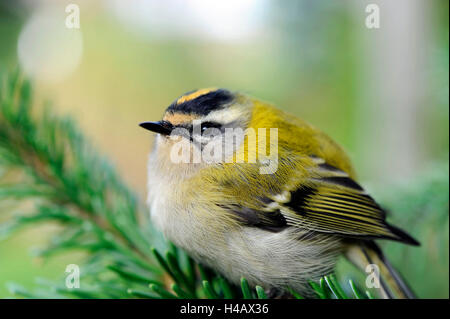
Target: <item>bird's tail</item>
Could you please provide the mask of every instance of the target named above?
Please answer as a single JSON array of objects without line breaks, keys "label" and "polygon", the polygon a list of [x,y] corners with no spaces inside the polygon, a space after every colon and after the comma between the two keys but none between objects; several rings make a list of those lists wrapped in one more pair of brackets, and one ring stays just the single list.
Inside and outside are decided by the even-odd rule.
[{"label": "bird's tail", "polygon": [[347,251],[347,257],[350,261],[363,270],[371,274],[370,276],[376,276],[366,279],[366,285],[376,288],[379,288],[381,295],[386,299],[391,299],[395,298],[404,299],[413,299],[417,298],[399,274],[390,264],[383,254],[380,248],[372,241],[367,241],[352,245]]}]

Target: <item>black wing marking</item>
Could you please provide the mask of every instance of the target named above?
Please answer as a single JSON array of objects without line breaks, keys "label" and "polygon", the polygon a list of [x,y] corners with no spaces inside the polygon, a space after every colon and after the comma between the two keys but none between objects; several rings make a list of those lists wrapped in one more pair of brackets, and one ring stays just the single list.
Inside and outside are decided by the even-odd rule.
[{"label": "black wing marking", "polygon": [[222,206],[235,215],[243,223],[248,226],[252,226],[267,230],[273,232],[277,232],[282,230],[288,227],[286,220],[282,213],[278,210],[272,211],[265,211],[253,209],[245,207],[238,205],[231,205],[226,207]]},{"label": "black wing marking", "polygon": [[[310,180],[310,186],[303,186],[291,192],[289,201],[282,204],[286,209],[282,209],[288,225],[304,228],[320,232],[336,234],[349,237],[378,238],[387,238],[415,245],[419,243],[401,230],[385,222],[386,212],[377,204],[373,198],[365,193],[364,189],[344,172],[326,163],[319,163],[316,177]],[[321,171],[324,176],[320,177]]]}]

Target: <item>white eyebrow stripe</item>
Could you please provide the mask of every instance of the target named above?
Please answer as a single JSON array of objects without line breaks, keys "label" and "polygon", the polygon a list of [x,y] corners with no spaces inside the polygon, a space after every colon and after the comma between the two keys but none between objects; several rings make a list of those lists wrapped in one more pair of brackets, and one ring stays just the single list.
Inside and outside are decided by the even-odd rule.
[{"label": "white eyebrow stripe", "polygon": [[204,122],[208,121],[213,122],[215,122],[223,124],[229,123],[237,120],[241,118],[245,115],[246,111],[241,109],[242,108],[236,108],[230,107],[225,109],[213,111],[201,119]]}]

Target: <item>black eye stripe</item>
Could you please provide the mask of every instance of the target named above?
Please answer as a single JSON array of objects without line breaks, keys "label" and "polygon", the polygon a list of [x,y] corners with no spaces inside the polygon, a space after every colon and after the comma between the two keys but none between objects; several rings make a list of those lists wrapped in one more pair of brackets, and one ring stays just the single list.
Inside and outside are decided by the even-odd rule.
[{"label": "black eye stripe", "polygon": [[215,128],[220,129],[222,128],[222,125],[220,123],[212,122],[205,122],[201,123],[201,130],[204,131],[207,129],[211,128]]},{"label": "black eye stripe", "polygon": [[[199,132],[202,133],[208,129],[213,128],[219,129],[222,132],[224,130],[224,126],[222,124],[215,122],[211,122],[207,121],[201,123]],[[191,124],[180,124],[174,126],[175,129],[178,128],[184,129],[188,131],[191,136],[193,133],[193,125]]]}]

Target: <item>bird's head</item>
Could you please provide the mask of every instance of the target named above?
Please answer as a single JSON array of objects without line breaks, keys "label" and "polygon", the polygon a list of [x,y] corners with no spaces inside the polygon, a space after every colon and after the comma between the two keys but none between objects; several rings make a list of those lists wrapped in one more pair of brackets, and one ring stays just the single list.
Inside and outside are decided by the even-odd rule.
[{"label": "bird's head", "polygon": [[[147,122],[140,123],[140,126],[158,134],[156,141],[156,147],[165,149],[171,152],[171,156],[174,156],[180,149],[186,151],[188,148],[191,153],[190,161],[194,160],[192,152],[212,151],[216,151],[215,158],[220,161],[219,156],[223,160],[232,154],[226,152],[223,147],[227,142],[225,138],[226,132],[237,133],[244,132],[248,127],[250,120],[252,108],[252,101],[244,95],[235,93],[222,89],[209,88],[189,92],[176,99],[166,110],[161,121]],[[233,139],[232,146],[236,147],[237,142]],[[223,151],[221,154],[217,154],[220,147]]]}]

